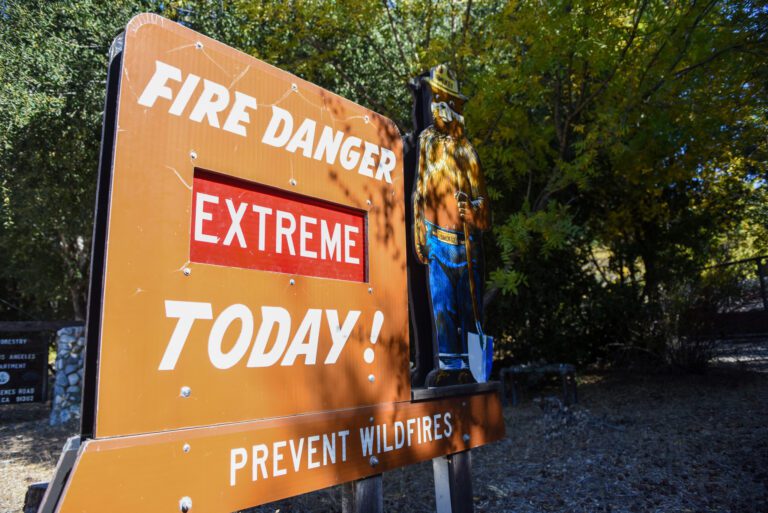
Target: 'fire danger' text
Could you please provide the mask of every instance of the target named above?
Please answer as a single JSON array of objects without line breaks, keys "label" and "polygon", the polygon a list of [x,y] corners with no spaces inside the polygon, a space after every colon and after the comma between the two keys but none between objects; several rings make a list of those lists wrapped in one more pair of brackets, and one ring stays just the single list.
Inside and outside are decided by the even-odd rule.
[{"label": "'fire danger' text", "polygon": [[[158,100],[162,98],[161,105],[168,108],[168,113],[178,117],[185,116],[197,123],[205,122],[211,127],[247,138],[252,112],[259,108],[256,98],[241,91],[235,91],[232,96],[228,87],[216,82],[191,73],[184,75],[181,69],[160,61],[155,61],[155,71],[137,100],[139,104],[148,108],[154,108]],[[392,172],[396,166],[396,154],[389,149],[327,125],[320,125],[310,117],[295,121],[290,111],[273,105],[271,119],[261,138],[261,143],[333,165],[337,163],[345,169],[376,180],[392,183]]]}]

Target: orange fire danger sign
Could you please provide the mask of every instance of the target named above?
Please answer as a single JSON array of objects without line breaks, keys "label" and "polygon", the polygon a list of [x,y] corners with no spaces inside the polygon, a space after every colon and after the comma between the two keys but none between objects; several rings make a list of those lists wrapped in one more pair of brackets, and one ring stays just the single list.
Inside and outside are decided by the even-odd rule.
[{"label": "orange fire danger sign", "polygon": [[130,20],[112,61],[105,124],[89,317],[83,440],[57,511],[141,511],[175,510],[183,497],[199,511],[229,512],[477,446],[504,436],[500,403],[495,393],[412,402],[410,389],[404,180],[401,137],[391,120],[310,83],[156,15],[144,14]]},{"label": "orange fire danger sign", "polygon": [[110,191],[94,435],[100,437],[137,434],[409,400],[408,328],[402,148],[400,134],[392,121],[312,84],[159,17],[145,14],[132,20],[125,31]]}]

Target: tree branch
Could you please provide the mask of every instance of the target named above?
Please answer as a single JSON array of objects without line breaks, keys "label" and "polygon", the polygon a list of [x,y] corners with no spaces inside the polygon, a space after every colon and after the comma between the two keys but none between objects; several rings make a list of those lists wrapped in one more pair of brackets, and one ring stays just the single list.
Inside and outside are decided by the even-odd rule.
[{"label": "tree branch", "polygon": [[472,4],[472,0],[468,0],[464,18],[462,33],[462,39],[461,44],[463,45],[466,39],[467,30],[468,30],[470,22],[470,16]]},{"label": "tree branch", "polygon": [[389,5],[388,0],[382,0],[387,14],[391,30],[394,38],[403,63],[407,67],[408,61],[404,53],[402,44],[398,35],[398,32],[395,26],[391,11]]},{"label": "tree branch", "polygon": [[573,119],[579,112],[600,95],[608,86],[622,65],[630,48],[635,40],[639,23],[648,4],[648,0],[641,0],[634,15],[633,24],[630,34],[624,46],[621,51],[616,65],[606,79],[602,83],[600,87],[580,103],[568,117],[569,120]]},{"label": "tree branch", "polygon": [[[364,34],[365,39],[377,54],[383,63],[393,74],[393,75],[398,77],[402,80],[406,80],[409,78],[407,68],[402,73],[397,71],[394,66],[385,56],[383,52],[373,39],[368,34],[369,31],[364,28],[360,22],[359,18],[355,17],[355,21],[361,34]],[[403,63],[404,66],[407,63]]]},{"label": "tree branch", "polygon": [[483,145],[487,144],[491,136],[495,131],[504,114],[504,109],[499,109],[497,116],[488,128],[482,140],[481,144]]},{"label": "tree branch", "polygon": [[416,53],[416,46],[415,42],[412,37],[410,31],[406,26],[405,34],[408,41],[411,47],[411,49],[410,47],[411,53]]},{"label": "tree branch", "polygon": [[732,51],[737,50],[745,49],[751,46],[756,45],[765,44],[766,40],[760,40],[754,41],[747,41],[729,46],[716,52],[699,62],[691,65],[676,72],[675,71],[674,78],[679,78],[684,75],[711,62],[720,57]]},{"label": "tree branch", "polygon": [[[638,89],[643,83],[647,75],[650,71],[663,51],[667,46],[668,42],[673,38],[680,28],[683,22],[678,22],[669,34],[665,37],[663,42],[656,51],[643,71],[638,82]],[[688,15],[696,5],[694,4],[684,17]]]},{"label": "tree branch", "polygon": [[428,4],[427,15],[425,21],[425,36],[424,45],[425,49],[428,49],[431,42],[432,19],[433,9],[432,1],[428,0]]},{"label": "tree branch", "polygon": [[[684,45],[672,64],[668,67],[668,71],[672,72],[675,68],[685,56],[690,46],[693,33],[704,18],[714,6],[718,0],[711,0],[705,7],[696,17],[691,25],[686,31],[684,38]],[[646,101],[662,87],[666,80],[666,76],[662,76],[645,94],[641,95],[642,101]]]},{"label": "tree branch", "polygon": [[605,283],[610,283],[605,273],[602,269],[597,260],[593,252],[591,245],[589,245],[588,248],[589,258],[596,269]]}]

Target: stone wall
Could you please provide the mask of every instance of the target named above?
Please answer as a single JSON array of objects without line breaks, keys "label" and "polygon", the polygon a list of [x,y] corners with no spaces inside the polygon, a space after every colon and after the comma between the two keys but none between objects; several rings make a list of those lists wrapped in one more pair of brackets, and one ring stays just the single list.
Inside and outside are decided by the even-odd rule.
[{"label": "stone wall", "polygon": [[57,425],[65,423],[71,420],[80,418],[85,345],[84,327],[71,327],[60,329],[57,333],[56,343],[57,349],[55,364],[55,379],[53,387],[52,408],[50,419],[50,425]]}]

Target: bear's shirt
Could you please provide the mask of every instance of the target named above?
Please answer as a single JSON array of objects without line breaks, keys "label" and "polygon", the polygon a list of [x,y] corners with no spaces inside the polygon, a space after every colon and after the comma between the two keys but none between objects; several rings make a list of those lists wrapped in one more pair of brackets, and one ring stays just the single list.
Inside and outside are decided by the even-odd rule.
[{"label": "bear's shirt", "polygon": [[478,189],[471,181],[471,170],[478,167],[478,158],[474,149],[466,137],[455,138],[430,126],[421,133],[420,140],[421,154],[427,161],[420,166],[424,175],[419,177],[417,193],[424,201],[424,216],[426,220],[443,228],[455,231],[462,231],[462,223],[457,210],[456,192],[460,190],[464,192],[473,200],[478,198]]}]

